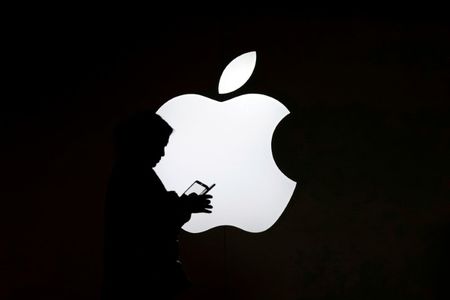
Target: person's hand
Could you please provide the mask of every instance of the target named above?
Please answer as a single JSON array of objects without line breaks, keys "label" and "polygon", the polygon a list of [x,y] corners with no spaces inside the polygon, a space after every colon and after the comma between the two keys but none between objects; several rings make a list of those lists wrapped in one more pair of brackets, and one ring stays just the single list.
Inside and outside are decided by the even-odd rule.
[{"label": "person's hand", "polygon": [[174,198],[178,198],[178,194],[174,191],[169,191],[166,193],[170,196],[168,197]]},{"label": "person's hand", "polygon": [[203,195],[198,195],[194,193],[191,194],[187,196],[186,195],[182,196],[182,200],[185,201],[186,204],[191,213],[211,213],[212,206],[210,203],[212,202],[208,199],[212,199],[212,195],[207,194]]}]

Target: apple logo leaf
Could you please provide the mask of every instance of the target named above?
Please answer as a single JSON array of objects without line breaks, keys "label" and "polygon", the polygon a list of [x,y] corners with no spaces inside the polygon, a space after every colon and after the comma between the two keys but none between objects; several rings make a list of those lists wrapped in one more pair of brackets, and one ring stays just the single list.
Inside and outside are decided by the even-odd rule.
[{"label": "apple logo leaf", "polygon": [[245,84],[251,76],[254,70],[256,63],[256,51],[252,51],[243,54],[237,57],[228,64],[224,70],[220,78],[219,83],[218,90],[219,94],[224,94],[232,92],[236,90]]}]

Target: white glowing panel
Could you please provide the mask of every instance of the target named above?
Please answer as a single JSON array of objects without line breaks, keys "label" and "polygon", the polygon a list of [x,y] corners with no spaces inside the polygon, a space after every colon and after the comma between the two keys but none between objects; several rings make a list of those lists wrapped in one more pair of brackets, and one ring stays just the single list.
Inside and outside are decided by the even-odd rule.
[{"label": "white glowing panel", "polygon": [[[198,94],[188,94],[174,97],[166,103],[156,112],[175,129],[169,140],[165,155],[154,169],[168,191],[174,190],[180,195],[197,179],[209,185],[217,184],[211,191],[213,208],[211,214],[193,214],[191,220],[183,226],[184,230],[193,233],[202,232],[217,226],[226,225],[234,226],[250,232],[261,232],[271,227],[281,215],[290,200],[295,188],[296,183],[284,175],[278,168],[274,160],[271,149],[272,136],[277,125],[289,112],[285,106],[275,99],[261,94],[245,94],[223,102],[219,102]],[[220,79],[226,78],[225,73]]]}]

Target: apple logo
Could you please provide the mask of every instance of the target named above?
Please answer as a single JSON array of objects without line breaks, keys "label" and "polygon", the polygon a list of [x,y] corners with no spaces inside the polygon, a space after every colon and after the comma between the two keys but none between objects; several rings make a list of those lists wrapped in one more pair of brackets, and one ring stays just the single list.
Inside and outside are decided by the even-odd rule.
[{"label": "apple logo", "polygon": [[[180,195],[197,179],[208,185],[217,184],[211,191],[213,209],[211,214],[193,214],[191,220],[182,227],[185,231],[192,233],[202,232],[218,226],[233,226],[249,232],[256,233],[269,229],[278,219],[286,207],[296,187],[296,183],[284,175],[277,166],[273,158],[271,145],[273,133],[277,125],[289,112],[285,106],[274,98],[261,94],[246,94],[221,102],[196,94],[185,94],[173,98],[162,105],[157,112],[174,130],[165,151],[165,155],[154,169],[167,190],[175,191]],[[219,93],[224,94],[237,90],[250,78],[256,64],[256,51],[239,55],[224,69],[219,82]]]}]

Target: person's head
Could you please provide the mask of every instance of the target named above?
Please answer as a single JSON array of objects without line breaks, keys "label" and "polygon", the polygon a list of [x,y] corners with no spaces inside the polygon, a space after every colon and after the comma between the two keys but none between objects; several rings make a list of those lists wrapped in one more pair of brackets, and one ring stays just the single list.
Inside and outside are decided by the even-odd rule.
[{"label": "person's head", "polygon": [[168,142],[170,136],[173,130],[161,117],[153,112],[145,111],[135,113],[121,123],[115,128],[114,135],[114,142],[119,160],[141,163],[154,168],[164,154],[164,149]]}]

